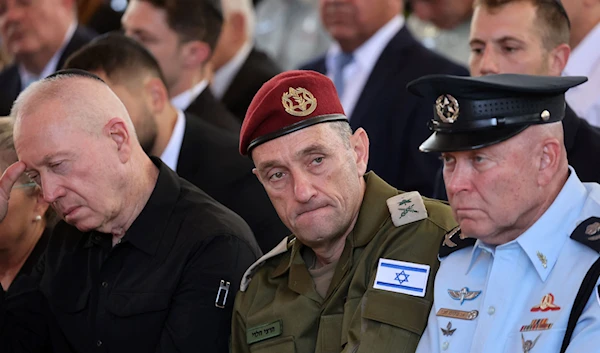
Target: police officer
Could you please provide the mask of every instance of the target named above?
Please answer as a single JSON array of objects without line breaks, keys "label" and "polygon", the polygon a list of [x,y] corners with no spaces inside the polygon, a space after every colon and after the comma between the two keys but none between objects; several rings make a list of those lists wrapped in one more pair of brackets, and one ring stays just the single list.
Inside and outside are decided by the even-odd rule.
[{"label": "police officer", "polygon": [[526,353],[597,352],[596,338],[600,328],[600,305],[598,297],[598,263],[600,245],[600,186],[595,183],[582,183],[566,158],[561,122],[565,109],[564,91],[586,81],[586,77],[551,77],[505,74],[473,78],[446,76],[424,77],[409,84],[409,90],[434,102],[433,134],[419,148],[426,152],[441,152],[444,165],[443,175],[453,213],[460,226],[446,234],[439,253],[441,264],[435,280],[434,301],[427,328],[417,349],[419,353],[444,352],[522,352]]},{"label": "police officer", "polygon": [[254,172],[264,186],[280,217],[293,233],[251,267],[246,273],[234,306],[232,333],[232,352],[322,353],[336,352],[413,352],[424,329],[431,304],[433,277],[437,268],[437,247],[444,234],[455,226],[449,207],[439,202],[423,198],[416,192],[401,193],[371,172],[366,173],[369,153],[369,141],[366,133],[361,127],[352,133],[332,82],[326,76],[310,71],[290,71],[276,76],[261,88],[251,104],[241,130],[240,153],[249,155],[255,164]]}]

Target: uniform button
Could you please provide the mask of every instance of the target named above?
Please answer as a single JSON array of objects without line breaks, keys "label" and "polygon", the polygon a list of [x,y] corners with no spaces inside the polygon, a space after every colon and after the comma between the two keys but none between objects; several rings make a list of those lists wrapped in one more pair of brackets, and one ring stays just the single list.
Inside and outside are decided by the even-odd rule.
[{"label": "uniform button", "polygon": [[97,241],[100,241],[101,240],[101,236],[97,235],[93,238]]},{"label": "uniform button", "polygon": [[445,341],[446,342],[443,342],[442,346],[442,350],[444,350],[444,351],[448,349],[449,347],[449,342]]},{"label": "uniform button", "polygon": [[494,306],[490,306],[488,309],[488,313],[489,315],[493,315],[495,312],[495,308]]},{"label": "uniform button", "polygon": [[107,288],[108,287],[108,283],[106,282],[102,282],[101,285],[103,288]]},{"label": "uniform button", "polygon": [[100,340],[99,339],[96,343],[96,344],[98,347],[102,346],[103,342]]}]

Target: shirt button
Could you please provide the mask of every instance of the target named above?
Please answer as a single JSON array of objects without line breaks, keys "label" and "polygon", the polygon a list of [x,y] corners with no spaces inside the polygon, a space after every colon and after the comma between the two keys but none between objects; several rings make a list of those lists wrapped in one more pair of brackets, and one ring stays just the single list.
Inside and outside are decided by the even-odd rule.
[{"label": "shirt button", "polygon": [[107,288],[108,287],[108,283],[106,282],[102,282],[101,285],[103,288]]},{"label": "shirt button", "polygon": [[97,241],[101,241],[101,236],[97,235],[93,237],[95,238],[94,239]]},{"label": "shirt button", "polygon": [[490,306],[488,309],[488,313],[489,315],[493,315],[495,312],[495,308],[494,306]]},{"label": "shirt button", "polygon": [[96,344],[98,347],[102,346],[103,342],[100,340],[99,339],[96,343]]},{"label": "shirt button", "polygon": [[449,347],[449,342],[445,341],[446,342],[443,342],[442,346],[442,350],[444,350],[444,351],[448,349]]}]

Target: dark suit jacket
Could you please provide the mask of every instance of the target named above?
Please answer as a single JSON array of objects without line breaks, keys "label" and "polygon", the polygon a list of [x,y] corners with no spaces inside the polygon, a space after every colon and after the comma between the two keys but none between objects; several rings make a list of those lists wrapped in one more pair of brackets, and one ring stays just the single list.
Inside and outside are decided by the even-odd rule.
[{"label": "dark suit jacket", "polygon": [[213,126],[195,117],[186,114],[186,125],[177,167],[177,173],[238,214],[246,221],[252,230],[263,253],[267,252],[280,242],[282,238],[290,234],[279,218],[263,187],[252,172],[253,164],[250,159],[240,155],[238,151],[238,136]]},{"label": "dark suit jacket", "polygon": [[568,160],[570,165],[574,168],[580,180],[584,182],[596,182],[600,183],[600,129],[589,124],[586,120],[579,118],[573,110],[567,105],[563,121],[564,137]]},{"label": "dark suit jacket", "polygon": [[[17,64],[12,64],[0,72],[0,116],[5,116],[9,115],[14,101],[15,101],[21,91],[21,83]],[[56,70],[61,68],[68,57],[74,52],[93,39],[96,33],[84,27],[79,26],[75,31],[71,39],[65,48],[57,64]]]},{"label": "dark suit jacket", "polygon": [[191,114],[194,118],[198,118],[214,126],[231,132],[237,135],[239,134],[241,127],[241,122],[231,113],[227,109],[224,104],[217,100],[209,88],[208,87],[186,108],[185,113]]},{"label": "dark suit jacket", "polygon": [[241,67],[239,71],[230,84],[221,101],[224,103],[228,110],[234,114],[238,118],[240,122],[244,119],[246,112],[254,96],[264,83],[281,72],[279,66],[269,57],[264,53],[255,49],[252,49],[247,59]]},{"label": "dark suit jacket", "polygon": [[[399,189],[409,191],[415,190],[426,196],[432,196],[435,185],[436,173],[441,163],[436,155],[421,153],[417,147],[430,135],[427,123],[432,119],[433,110],[433,102],[412,95],[405,88],[408,82],[427,74],[443,74],[468,75],[468,70],[423,47],[404,26],[392,39],[384,49],[367,81],[350,118],[350,123],[353,129],[363,127],[368,133],[370,140],[370,159],[368,167],[389,183]],[[322,57],[302,68],[325,73],[325,58]]]}]

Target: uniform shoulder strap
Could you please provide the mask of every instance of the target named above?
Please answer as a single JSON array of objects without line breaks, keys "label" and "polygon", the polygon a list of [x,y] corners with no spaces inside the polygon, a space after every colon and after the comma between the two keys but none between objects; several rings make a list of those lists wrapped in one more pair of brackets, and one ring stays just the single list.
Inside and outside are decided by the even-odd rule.
[{"label": "uniform shoulder strap", "polygon": [[467,237],[463,235],[459,226],[458,226],[453,229],[447,233],[445,235],[439,251],[439,257],[442,258],[447,256],[453,252],[470,246],[474,246],[476,239]]},{"label": "uniform shoulder strap", "polygon": [[240,286],[240,291],[243,292],[246,290],[253,276],[259,268],[263,264],[268,260],[286,252],[293,244],[296,238],[294,237],[285,237],[279,244],[267,253],[260,258],[247,269],[242,278]]},{"label": "uniform shoulder strap", "polygon": [[[596,286],[597,281],[600,276],[600,258],[598,258],[588,271],[585,276],[575,299],[574,304],[569,317],[568,324],[561,348],[561,353],[565,352],[571,340],[576,324]],[[590,217],[584,221],[575,229],[571,235],[571,239],[579,242],[593,249],[600,253],[600,223],[600,218],[594,217]],[[597,290],[600,291],[600,285]]]}]

